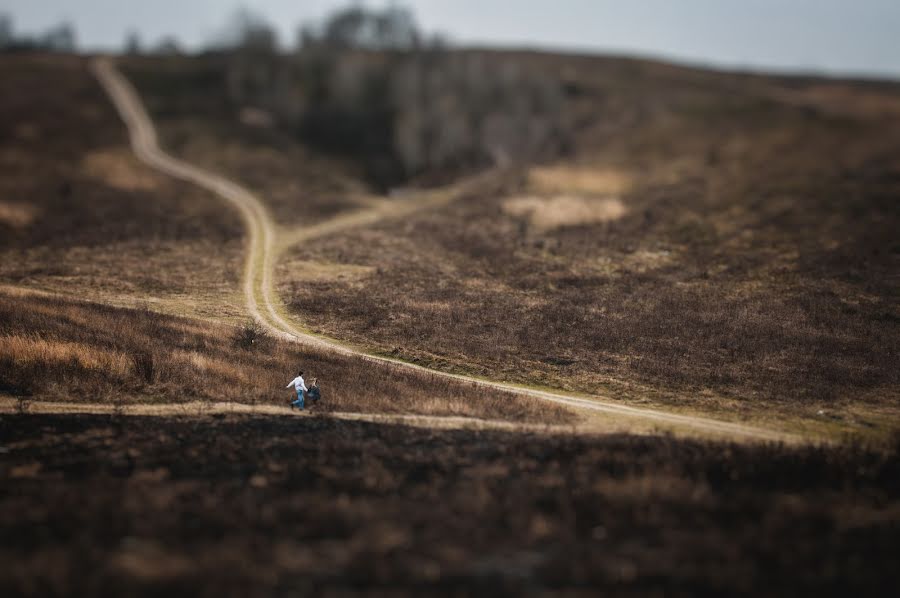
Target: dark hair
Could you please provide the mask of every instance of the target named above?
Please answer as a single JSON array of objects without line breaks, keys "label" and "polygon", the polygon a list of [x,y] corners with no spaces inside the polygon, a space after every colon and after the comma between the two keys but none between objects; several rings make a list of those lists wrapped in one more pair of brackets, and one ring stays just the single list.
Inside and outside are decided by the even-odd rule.
[{"label": "dark hair", "polygon": [[304,375],[303,374],[303,372],[301,369],[298,374],[300,376]]}]

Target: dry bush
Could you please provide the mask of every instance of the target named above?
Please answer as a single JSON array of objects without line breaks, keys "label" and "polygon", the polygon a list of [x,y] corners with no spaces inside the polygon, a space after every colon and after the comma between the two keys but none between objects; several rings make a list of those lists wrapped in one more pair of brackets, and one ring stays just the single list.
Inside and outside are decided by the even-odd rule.
[{"label": "dry bush", "polygon": [[266,348],[271,339],[266,328],[255,319],[239,327],[234,334],[233,341],[236,346],[246,351],[253,350],[262,350]]},{"label": "dry bush", "polygon": [[0,292],[0,381],[4,388],[28,388],[35,396],[76,401],[97,401],[117,393],[138,398],[177,402],[200,401],[203,409],[213,402],[229,401],[286,405],[292,394],[284,387],[301,367],[309,378],[318,377],[324,395],[316,410],[458,415],[538,422],[559,423],[573,420],[570,412],[534,399],[519,397],[384,364],[376,364],[352,357],[322,353],[270,337],[247,351],[233,340],[246,337],[246,329],[165,316],[144,310],[132,310],[42,296]]}]

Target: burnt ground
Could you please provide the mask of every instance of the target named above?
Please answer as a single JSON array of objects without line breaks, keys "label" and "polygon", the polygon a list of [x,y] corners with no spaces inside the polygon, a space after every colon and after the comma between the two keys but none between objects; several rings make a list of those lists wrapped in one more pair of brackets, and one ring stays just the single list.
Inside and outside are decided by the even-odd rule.
[{"label": "burnt ground", "polygon": [[0,595],[267,595],[371,593],[524,595],[543,592],[692,595],[888,594],[900,581],[895,559],[900,543],[900,462],[896,448],[751,446],[624,435],[580,438],[476,431],[436,431],[328,419],[239,416],[166,418],[122,416],[58,416],[19,414],[0,419]]}]

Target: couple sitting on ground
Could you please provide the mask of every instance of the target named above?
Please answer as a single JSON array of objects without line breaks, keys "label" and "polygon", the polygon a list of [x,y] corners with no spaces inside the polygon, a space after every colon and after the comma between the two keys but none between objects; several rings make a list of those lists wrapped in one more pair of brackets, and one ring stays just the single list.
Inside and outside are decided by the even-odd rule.
[{"label": "couple sitting on ground", "polygon": [[303,371],[299,371],[298,376],[291,381],[286,387],[287,389],[294,385],[297,395],[297,399],[291,402],[291,409],[295,407],[301,410],[305,410],[305,398],[307,395],[312,403],[316,403],[320,398],[320,391],[317,382],[317,378],[313,378],[311,386],[307,389],[303,377]]}]

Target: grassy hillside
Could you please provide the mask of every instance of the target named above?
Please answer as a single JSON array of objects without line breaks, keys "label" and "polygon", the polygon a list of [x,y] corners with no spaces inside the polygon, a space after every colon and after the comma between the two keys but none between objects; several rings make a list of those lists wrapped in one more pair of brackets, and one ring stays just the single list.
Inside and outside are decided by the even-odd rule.
[{"label": "grassy hillside", "polygon": [[[571,110],[585,119],[576,156],[508,176],[494,193],[476,194],[449,207],[296,248],[292,259],[366,268],[369,276],[299,285],[288,282],[304,273],[286,260],[280,271],[283,292],[299,317],[330,334],[368,342],[381,351],[446,367],[548,385],[620,394],[634,382],[666,401],[734,399],[751,403],[802,402],[815,410],[858,400],[896,405],[900,346],[896,236],[900,190],[900,118],[879,112],[834,114],[824,109],[774,99],[791,93],[782,82],[700,74],[631,62],[633,72],[599,60],[594,70],[573,71],[570,77],[580,90]],[[890,88],[880,93],[884,104],[900,106],[900,91]],[[852,109],[854,85],[843,85]]]},{"label": "grassy hillside", "polygon": [[[168,150],[255,188],[277,217],[283,239],[304,239],[281,254],[275,277],[294,320],[326,334],[430,367],[577,391],[814,434],[868,436],[820,446],[725,442],[660,435],[649,421],[627,421],[629,434],[599,434],[622,423],[603,413],[591,420],[547,403],[268,338],[248,324],[239,287],[243,245],[241,221],[218,198],[149,171],[130,155],[124,128],[82,59],[24,54],[0,57],[0,75],[14,92],[0,96],[0,511],[0,595],[127,595],[458,594],[880,595],[899,584],[895,550],[900,542],[900,411],[897,210],[900,182],[900,97],[897,84],[740,76],[630,60],[507,52],[494,58],[561,84],[574,139],[557,159],[490,170],[448,190],[375,199],[358,156],[325,155],[257,109],[228,100],[222,56],[127,60],[127,71],[146,97]],[[523,423],[574,424],[568,429],[424,429],[319,416],[340,411],[481,417]],[[287,381],[299,367],[320,380],[325,399],[306,416],[209,413],[214,401],[287,406]],[[40,413],[34,401],[111,405],[106,415]],[[473,171],[464,166],[408,179],[408,185],[443,182]],[[355,225],[315,236],[308,228],[338,215]],[[135,414],[137,404],[177,405],[169,418]]]},{"label": "grassy hillside", "polygon": [[[281,296],[308,327],[398,357],[440,368],[552,387],[607,394],[620,399],[747,417],[752,412],[825,419],[858,431],[898,420],[900,332],[896,198],[900,193],[900,86],[885,83],[756,76],[699,70],[637,60],[524,53],[484,54],[523,70],[554,75],[565,89],[565,115],[576,133],[568,152],[552,162],[509,167],[449,206],[308,241],[285,255],[278,270]],[[225,67],[206,57],[180,63],[179,71],[148,62],[130,69],[165,130],[176,130],[193,108],[219,100],[221,110],[206,110],[203,120],[237,146],[255,148],[239,118],[242,106],[223,102],[224,88],[188,86],[183,74],[211,68],[210,78],[224,77]],[[326,209],[305,195],[324,177],[345,177],[351,172],[319,162],[310,174],[305,164],[287,174],[267,169],[261,182],[255,160],[230,150],[196,152],[170,132],[175,152],[213,164],[220,159],[284,213],[314,209],[316,221]],[[345,196],[334,190],[333,205],[352,210]]]},{"label": "grassy hillside", "polygon": [[146,300],[165,310],[209,317],[240,317],[243,313],[238,287],[243,233],[237,214],[223,208],[220,200],[186,184],[155,174],[132,157],[123,123],[90,72],[86,59],[54,55],[0,55],[0,75],[11,91],[0,96],[0,282],[59,291],[130,306]]},{"label": "grassy hillside", "polygon": [[[489,55],[525,70],[556,76],[565,90],[565,114],[577,133],[566,156],[540,165],[516,165],[497,171],[447,205],[307,240],[284,255],[276,274],[280,293],[300,322],[315,330],[432,367],[697,411],[722,412],[738,419],[789,415],[857,431],[891,428],[898,420],[898,369],[892,366],[900,352],[895,200],[900,190],[900,92],[895,84],[754,76],[712,72],[634,60],[510,53]],[[147,171],[128,156],[121,126],[80,60],[8,57],[2,65],[22,93],[7,97],[7,196],[2,209],[6,258],[0,274],[13,284],[79,290],[99,298],[133,306],[145,298],[164,311],[236,319],[241,313],[237,291],[239,223],[216,199]],[[247,117],[247,107],[228,98],[223,56],[129,60],[126,69],[145,97],[171,151],[235,177],[259,192],[285,227],[318,223],[364,208],[372,201],[351,158],[323,157],[288,130]],[[68,88],[70,101],[37,93],[39,83],[52,75]],[[23,178],[17,164],[45,170],[48,176]],[[44,152],[50,131],[61,141]]]},{"label": "grassy hillside", "polygon": [[[329,400],[322,410],[456,415],[556,423],[572,420],[567,410],[537,403],[345,357],[327,356],[270,338],[246,351],[237,340],[247,319],[239,286],[243,249],[240,218],[218,198],[153,172],[132,157],[124,127],[82,59],[62,56],[18,55],[0,57],[0,70],[17,92],[0,97],[0,187],[0,381],[0,392],[37,399],[113,403],[215,401],[286,404],[288,394],[283,387],[299,366],[321,379]],[[52,79],[58,93],[48,94],[45,87]]]}]

